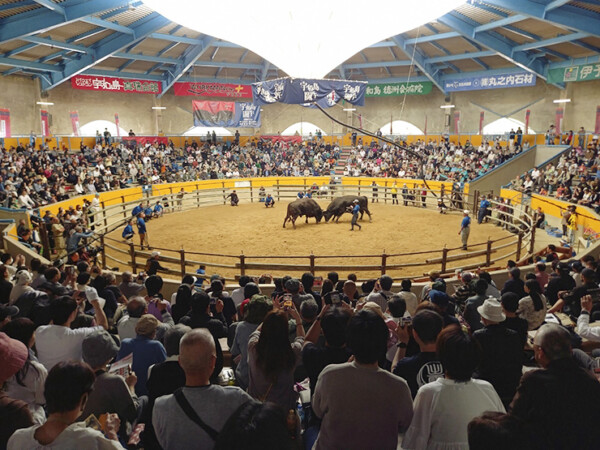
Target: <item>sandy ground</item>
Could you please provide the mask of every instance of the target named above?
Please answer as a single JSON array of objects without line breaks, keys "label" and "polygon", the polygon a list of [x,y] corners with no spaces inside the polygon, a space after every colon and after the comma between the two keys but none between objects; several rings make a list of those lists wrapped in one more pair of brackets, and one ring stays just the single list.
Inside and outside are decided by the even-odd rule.
[{"label": "sandy ground", "polygon": [[[306,225],[303,218],[298,219],[295,230],[288,222],[284,230],[282,226],[288,202],[266,209],[262,203],[243,204],[237,207],[225,206],[211,206],[183,212],[175,212],[148,222],[149,243],[154,247],[186,251],[186,258],[194,261],[232,265],[239,263],[239,254],[246,254],[246,264],[275,264],[269,271],[265,266],[246,269],[248,275],[271,273],[275,276],[302,274],[309,266],[309,258],[277,259],[259,259],[251,256],[271,256],[308,255],[312,252],[316,257],[317,274],[326,275],[332,266],[351,266],[346,269],[339,267],[337,271],[344,277],[352,271],[361,279],[378,276],[379,271],[368,267],[362,269],[358,266],[381,266],[381,254],[411,253],[437,249],[436,253],[391,257],[387,258],[387,265],[423,262],[427,259],[440,258],[442,247],[455,248],[461,245],[459,232],[462,215],[457,213],[441,214],[436,210],[379,203],[369,204],[374,220],[370,223],[365,213],[361,231],[350,231],[351,214],[345,214],[339,223],[316,223],[312,217]],[[470,244],[482,243],[510,235],[507,231],[490,224],[478,225],[475,220],[471,227]],[[440,268],[438,263],[387,270],[393,277],[419,276],[433,268]],[[207,274],[218,273],[229,278],[239,273],[239,269],[208,266]],[[189,254],[192,252],[216,253],[237,256],[237,258],[218,258]],[[347,258],[317,258],[322,255],[347,255]],[[179,258],[179,252],[160,251],[165,255]],[[121,229],[110,234],[111,238],[120,239]],[[478,256],[468,262],[485,261],[485,256]],[[460,262],[450,262],[447,267],[460,266]],[[292,265],[293,269],[289,267],[276,267],[277,263]],[[166,264],[174,269],[179,270],[179,264]],[[119,254],[118,259],[129,261],[128,257]],[[188,272],[195,272],[196,266],[188,266]],[[325,209],[329,201],[318,201]],[[373,258],[352,255],[379,255]],[[502,249],[499,254],[507,254],[510,249]],[[450,252],[450,256],[463,252],[459,250]],[[472,250],[482,250],[486,246],[477,246]],[[134,236],[135,244],[139,243],[138,237]]]}]

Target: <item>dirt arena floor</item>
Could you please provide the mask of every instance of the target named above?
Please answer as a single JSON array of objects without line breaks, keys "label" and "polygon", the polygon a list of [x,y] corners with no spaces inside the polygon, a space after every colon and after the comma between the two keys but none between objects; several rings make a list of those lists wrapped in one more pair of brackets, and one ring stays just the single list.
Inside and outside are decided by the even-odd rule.
[{"label": "dirt arena floor", "polygon": [[[380,275],[378,270],[360,270],[358,266],[381,265],[381,253],[390,254],[420,252],[428,250],[439,250],[434,253],[387,258],[387,265],[422,262],[427,259],[440,258],[442,247],[455,248],[461,245],[459,232],[462,215],[458,213],[440,214],[436,209],[378,203],[368,205],[374,220],[370,223],[366,214],[361,224],[363,230],[350,232],[350,214],[345,214],[338,223],[315,223],[314,217],[304,224],[304,217],[297,220],[295,230],[290,223],[282,227],[287,208],[287,201],[267,210],[262,203],[242,204],[238,207],[224,206],[210,206],[188,211],[165,214],[162,218],[149,221],[147,226],[150,244],[154,247],[186,250],[186,259],[231,265],[239,262],[239,258],[218,258],[189,254],[193,252],[214,253],[233,255],[246,254],[246,263],[309,265],[309,258],[279,259],[258,259],[251,256],[313,255],[350,256],[346,258],[316,258],[316,266],[355,266],[347,270],[339,269],[341,278],[354,271],[361,280]],[[485,243],[489,237],[493,240],[511,235],[500,227],[489,224],[478,225],[474,219],[471,228],[469,244]],[[419,276],[433,268],[440,268],[440,262],[420,266],[406,267],[387,271],[393,277]],[[305,271],[302,266],[295,270],[257,267],[247,269],[246,274],[257,276],[266,272],[280,277],[285,274],[298,275]],[[207,266],[207,275],[217,273],[229,279],[239,274],[239,270]],[[108,235],[121,241],[121,228]],[[485,261],[485,255],[468,259],[469,262]],[[162,255],[180,258],[178,253],[161,251]],[[316,274],[326,275],[329,267],[322,267]],[[179,271],[179,264],[169,262],[168,266]],[[449,268],[465,264],[450,261]],[[318,201],[325,210],[329,201]],[[380,255],[374,258],[350,255]],[[464,252],[459,250],[450,252],[449,256]],[[500,250],[501,255],[508,253],[509,248]],[[118,259],[129,260],[125,255],[118,255]],[[473,250],[483,250],[486,246],[477,246]],[[126,250],[126,245],[122,243],[117,246]],[[134,241],[136,245],[140,242],[136,234]],[[188,272],[195,272],[195,268],[188,267]],[[109,260],[108,265],[115,264]]]}]

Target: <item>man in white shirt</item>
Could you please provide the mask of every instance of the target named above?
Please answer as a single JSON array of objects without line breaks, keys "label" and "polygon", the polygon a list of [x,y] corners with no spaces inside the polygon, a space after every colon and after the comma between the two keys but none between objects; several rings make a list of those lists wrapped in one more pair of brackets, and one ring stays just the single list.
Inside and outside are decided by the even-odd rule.
[{"label": "man in white shirt", "polygon": [[393,284],[393,280],[389,275],[384,275],[376,282],[374,290],[368,295],[366,301],[369,302],[376,302],[381,308],[384,312],[387,308],[387,302],[395,294],[391,290]]},{"label": "man in white shirt", "polygon": [[253,280],[249,277],[244,275],[240,277],[239,282],[240,287],[232,291],[231,297],[236,307],[238,307],[245,299],[244,293],[244,289],[245,285]]},{"label": "man in white shirt", "polygon": [[[592,310],[593,304],[591,295],[586,295],[581,297],[581,312],[577,321],[577,332],[581,337],[594,342],[600,342],[600,327],[589,327],[590,319],[590,315]],[[591,356],[600,356],[599,350],[594,350]]]},{"label": "man in white shirt", "polygon": [[97,330],[108,329],[107,318],[97,299],[90,302],[94,308],[96,322],[99,326],[77,329],[73,330],[69,327],[78,314],[78,304],[71,296],[62,296],[52,301],[49,307],[50,316],[52,321],[50,325],[40,326],[35,332],[37,353],[39,361],[49,370],[60,362],[73,360],[82,361],[82,343],[85,337]]}]

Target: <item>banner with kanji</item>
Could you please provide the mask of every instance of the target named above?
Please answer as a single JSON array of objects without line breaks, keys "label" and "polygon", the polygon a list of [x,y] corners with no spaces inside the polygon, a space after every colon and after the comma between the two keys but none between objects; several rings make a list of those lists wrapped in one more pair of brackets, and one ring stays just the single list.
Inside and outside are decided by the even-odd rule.
[{"label": "banner with kanji", "polygon": [[193,101],[193,108],[194,126],[212,126],[238,128],[259,128],[261,125],[260,107],[252,103],[232,102],[200,101]]},{"label": "banner with kanji", "polygon": [[215,97],[246,98],[252,99],[252,87],[249,85],[202,82],[176,82],[174,85],[174,94],[177,96],[192,96]]},{"label": "banner with kanji", "polygon": [[462,79],[444,81],[444,89],[448,92],[492,89],[531,86],[535,86],[536,82],[536,76],[527,72],[511,73],[493,75],[488,75],[460,78]]},{"label": "banner with kanji", "polygon": [[46,110],[41,110],[41,122],[42,136],[45,137],[50,135],[49,122],[49,114]]},{"label": "banner with kanji", "polygon": [[454,131],[456,134],[460,134],[460,118],[461,116],[460,111],[456,111],[455,113],[454,111]]},{"label": "banner with kanji", "polygon": [[116,92],[127,93],[150,94],[158,94],[162,93],[162,83],[158,81],[154,81],[130,79],[126,79],[110,77],[77,75],[71,78],[71,84],[74,89]]},{"label": "banner with kanji", "polygon": [[10,113],[9,109],[0,109],[0,138],[6,138],[11,137]]},{"label": "banner with kanji", "polygon": [[366,97],[398,96],[405,95],[424,95],[429,94],[432,90],[433,82],[407,82],[404,83],[369,84],[366,88]]},{"label": "banner with kanji", "polygon": [[595,129],[594,133],[596,134],[600,133],[600,106],[597,106],[596,113]]},{"label": "banner with kanji", "polygon": [[78,112],[77,111],[73,111],[71,112],[70,113],[70,118],[72,126],[72,128],[74,136],[78,137],[80,135],[79,130],[80,127],[79,122]]},{"label": "banner with kanji", "polygon": [[552,69],[548,70],[548,83],[554,83],[573,82],[595,80],[600,79],[600,63],[591,63],[589,64],[576,65],[562,68]]},{"label": "banner with kanji", "polygon": [[531,110],[527,109],[525,119],[525,128],[524,132],[525,134],[529,134],[529,126]]}]

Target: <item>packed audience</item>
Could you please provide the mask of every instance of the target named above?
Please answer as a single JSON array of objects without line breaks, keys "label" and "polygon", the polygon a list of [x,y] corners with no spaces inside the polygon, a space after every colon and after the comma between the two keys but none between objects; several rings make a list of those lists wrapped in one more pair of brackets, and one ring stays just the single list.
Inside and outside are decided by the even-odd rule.
[{"label": "packed audience", "polygon": [[[22,256],[2,255],[0,301],[0,448],[137,448],[294,449],[298,448],[457,449],[596,449],[599,445],[595,427],[600,420],[600,384],[593,374],[599,350],[591,350],[591,344],[600,342],[600,332],[589,324],[600,318],[597,300],[600,264],[590,255],[578,260],[560,259],[554,251],[536,257],[535,272],[524,277],[514,261],[508,262],[509,280],[498,286],[487,272],[463,272],[453,290],[435,270],[420,291],[405,279],[397,289],[388,275],[359,284],[352,273],[345,280],[333,271],[323,281],[306,272],[300,279],[240,276],[239,285],[231,289],[218,274],[186,275],[173,296],[164,295],[161,275],[122,273],[120,283],[113,274],[85,261],[67,267],[62,260],[49,267],[34,258],[28,265]],[[261,293],[262,283],[275,285],[272,295]],[[154,267],[160,274],[160,255],[153,255]]]}]

